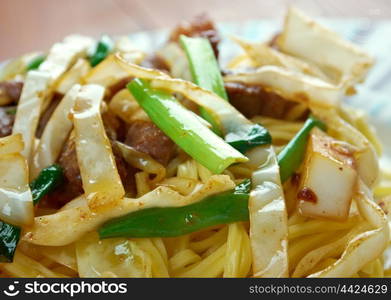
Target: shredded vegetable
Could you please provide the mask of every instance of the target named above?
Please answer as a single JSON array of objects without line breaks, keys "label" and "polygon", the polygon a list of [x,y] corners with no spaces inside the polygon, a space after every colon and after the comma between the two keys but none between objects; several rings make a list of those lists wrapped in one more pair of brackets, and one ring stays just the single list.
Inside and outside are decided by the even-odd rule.
[{"label": "shredded vegetable", "polygon": [[1,221],[0,222],[0,263],[3,262],[12,262],[16,249],[19,239],[21,230],[19,227],[8,224]]},{"label": "shredded vegetable", "polygon": [[62,182],[63,176],[63,172],[61,167],[57,165],[53,165],[48,167],[47,167],[42,170],[39,175],[34,181],[30,183],[31,192],[32,194],[32,199],[35,206],[39,201],[46,195],[52,191]]}]

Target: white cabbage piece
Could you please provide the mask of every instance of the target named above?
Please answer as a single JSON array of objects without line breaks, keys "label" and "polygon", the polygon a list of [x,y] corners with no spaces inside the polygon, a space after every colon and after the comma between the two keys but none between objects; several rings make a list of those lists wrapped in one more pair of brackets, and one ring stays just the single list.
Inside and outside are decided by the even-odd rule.
[{"label": "white cabbage piece", "polygon": [[57,93],[64,94],[64,96],[73,85],[81,83],[81,79],[90,71],[91,67],[89,62],[84,58],[79,58],[73,66],[62,76],[57,84],[55,89]]},{"label": "white cabbage piece", "polygon": [[73,107],[81,87],[78,83],[68,91],[56,108],[46,125],[32,160],[30,173],[32,174],[32,178],[36,177],[42,169],[51,165],[56,162],[59,156],[73,126],[73,124],[69,117],[70,112]]},{"label": "white cabbage piece", "polygon": [[147,79],[152,79],[158,77],[165,77],[170,78],[170,76],[164,72],[161,71],[156,69],[147,68],[139,66],[133,62],[133,60],[126,55],[124,55],[120,53],[115,53],[114,58],[115,62],[118,68],[119,65],[123,71],[127,72],[128,76]]},{"label": "white cabbage piece", "polygon": [[[116,63],[116,58],[114,57],[120,53],[119,51],[116,55],[112,54],[107,57],[100,63],[96,67],[92,68],[88,74],[83,78],[83,81],[88,84],[98,84],[102,86],[107,87],[114,85],[119,82],[129,77],[128,73]],[[143,57],[138,56],[140,52],[130,52],[126,53],[121,53],[121,56],[126,58],[129,61],[136,64],[140,63]]]},{"label": "white cabbage piece", "polygon": [[78,269],[78,273],[81,278],[95,278],[112,276],[125,278],[140,277],[152,277],[151,262],[151,258],[138,244],[138,240],[133,240],[124,238],[120,238],[100,240],[97,232],[91,232],[86,235],[76,243],[76,252]]},{"label": "white cabbage piece", "polygon": [[18,153],[22,151],[24,146],[23,140],[21,134],[15,134],[0,138],[0,156],[2,155],[14,153]]},{"label": "white cabbage piece", "polygon": [[372,187],[376,182],[379,176],[379,161],[378,156],[374,147],[362,133],[350,124],[341,118],[336,110],[325,110],[317,108],[313,109],[313,113],[327,124],[328,133],[336,139],[345,141],[357,148],[354,155],[357,165],[357,170],[360,177],[368,187]]},{"label": "white cabbage piece", "polygon": [[298,208],[301,215],[318,218],[326,218],[338,220],[346,220],[349,214],[350,206],[357,180],[357,172],[355,168],[356,163],[353,154],[354,151],[350,145],[336,140],[328,136],[320,129],[314,128],[311,132],[306,150],[306,152],[298,195]]},{"label": "white cabbage piece", "polygon": [[51,48],[48,55],[44,61],[39,67],[39,70],[49,73],[52,81],[51,83],[55,83],[76,60],[80,57],[86,56],[88,49],[94,44],[94,40],[89,37],[84,36],[80,35],[70,35],[65,38],[62,42],[54,44]]},{"label": "white cabbage piece", "polygon": [[250,194],[249,203],[250,231],[250,237],[253,259],[253,269],[254,277],[288,277],[288,255],[287,251],[288,243],[288,230],[287,213],[277,160],[273,147],[269,146],[262,146],[252,149],[246,153],[250,159],[249,164],[259,167],[253,172],[252,179],[252,184],[253,188]]},{"label": "white cabbage piece", "polygon": [[[235,188],[235,183],[226,175],[213,175],[203,184],[199,184],[190,195],[184,196],[173,190],[167,187],[160,186],[141,197],[136,199],[130,198],[124,198],[119,201],[116,206],[111,209],[96,213],[90,210],[84,196],[77,198],[69,203],[59,211],[53,214],[44,216],[36,217],[33,225],[26,228],[23,233],[23,239],[28,242],[38,245],[55,246],[63,246],[75,242],[88,232],[98,229],[103,223],[113,218],[122,216],[141,209],[152,207],[175,207],[187,205],[201,200],[211,195],[229,190]],[[64,224],[72,224],[72,226],[64,226]]]},{"label": "white cabbage piece", "polygon": [[261,67],[254,71],[250,72],[226,75],[223,81],[230,82],[239,82],[250,85],[260,85],[275,92],[285,99],[305,104],[310,107],[337,107],[340,103],[345,90],[342,87],[334,85],[319,78],[311,76],[289,69],[273,65],[267,65]]},{"label": "white cabbage piece", "polygon": [[117,169],[110,142],[106,134],[101,116],[100,109],[103,99],[105,88],[99,85],[91,84],[82,86],[76,97],[75,103],[72,110],[72,116],[75,134],[75,140],[77,156],[84,190],[87,198],[89,207],[93,210],[106,209],[118,202],[124,196],[125,192]]},{"label": "white cabbage piece", "polygon": [[24,148],[22,153],[29,163],[30,161],[34,145],[35,134],[44,100],[48,93],[48,89],[50,82],[50,74],[44,71],[30,71],[27,75],[18,104],[15,120],[13,127],[13,134],[21,133],[24,143]]},{"label": "white cabbage piece", "polygon": [[[12,80],[17,79],[23,79],[26,72],[26,69],[29,63],[30,62],[35,58],[42,55],[44,54],[39,52],[34,52],[32,53],[28,53],[14,59],[11,59],[7,61],[0,64],[0,81]],[[5,105],[5,102],[4,104],[2,103],[1,105]]]},{"label": "white cabbage piece", "polygon": [[28,169],[25,158],[19,153],[13,153],[0,156],[0,170],[7,170],[0,172],[0,220],[19,226],[29,225],[33,222],[34,216],[32,197],[29,185]]},{"label": "white cabbage piece", "polygon": [[242,48],[255,63],[257,67],[268,65],[273,65],[296,71],[304,74],[320,78],[321,80],[329,81],[328,77],[317,66],[313,64],[283,53],[276,50],[264,43],[253,43],[247,42],[237,37],[235,37],[232,39],[242,47]]},{"label": "white cabbage piece", "polygon": [[374,59],[358,47],[342,38],[337,34],[317,23],[296,8],[291,7],[288,11],[283,30],[277,41],[278,46],[281,51],[308,61],[315,63],[326,73],[337,82],[342,83],[346,81],[352,84],[362,81],[369,69],[374,63]]}]

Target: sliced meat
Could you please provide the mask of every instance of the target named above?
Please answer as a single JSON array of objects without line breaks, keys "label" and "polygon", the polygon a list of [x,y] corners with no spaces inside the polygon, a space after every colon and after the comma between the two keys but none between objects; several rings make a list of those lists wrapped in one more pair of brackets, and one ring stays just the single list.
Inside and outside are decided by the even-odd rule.
[{"label": "sliced meat", "polygon": [[260,86],[251,86],[240,83],[230,82],[224,84],[227,91],[231,104],[247,117],[251,118],[257,115],[260,115],[268,117],[283,119],[290,110],[297,104],[293,101],[289,101],[274,93],[266,90]]},{"label": "sliced meat", "polygon": [[[53,206],[60,207],[76,197],[83,194],[82,180],[78,163],[75,143],[72,138],[67,141],[58,161],[59,165],[63,167],[64,173],[65,181],[57,190],[50,194],[48,202],[52,202]],[[135,169],[127,164],[122,157],[119,151],[113,146],[113,153],[115,158],[117,169],[126,190],[131,193],[135,191],[135,184],[134,179]]]},{"label": "sliced meat", "polygon": [[146,57],[141,64],[141,66],[148,68],[157,69],[168,73],[170,69],[170,68],[167,64],[160,56],[156,54],[153,54]]},{"label": "sliced meat", "polygon": [[21,81],[2,81],[4,82],[0,82],[0,105],[7,105],[13,103],[17,103],[19,100],[23,87],[23,82]]},{"label": "sliced meat", "polygon": [[39,138],[41,137],[45,127],[47,123],[63,97],[63,95],[58,93],[55,93],[52,98],[49,105],[40,117],[36,133],[36,137]]},{"label": "sliced meat", "polygon": [[64,172],[64,176],[66,180],[69,185],[66,195],[72,197],[68,201],[77,196],[83,193],[82,182],[80,171],[78,164],[76,150],[75,140],[71,138],[67,141],[58,161],[59,165],[63,168]]},{"label": "sliced meat", "polygon": [[102,114],[102,119],[106,132],[106,133],[110,140],[117,140],[122,141],[125,139],[127,128],[126,130],[126,125],[123,120],[122,120],[114,113],[110,110],[108,110]]},{"label": "sliced meat", "polygon": [[16,107],[0,107],[0,137],[4,137],[12,134],[12,130],[15,118]]},{"label": "sliced meat", "polygon": [[178,25],[172,32],[170,36],[170,41],[177,42],[181,34],[191,37],[202,37],[206,38],[210,41],[216,57],[218,57],[219,52],[218,51],[218,45],[220,41],[220,37],[214,24],[207,14],[200,14],[193,19],[189,22],[183,22]]},{"label": "sliced meat", "polygon": [[119,91],[127,87],[125,86],[134,78],[130,76],[125,78],[124,78],[118,82],[108,87],[108,95],[111,100],[112,95],[113,96]]},{"label": "sliced meat", "polygon": [[146,153],[150,155],[159,162],[166,165],[173,156],[175,152],[175,145],[172,140],[163,133],[156,125],[149,121],[137,120],[131,124],[128,130],[126,138],[125,143],[130,146],[141,152]]}]

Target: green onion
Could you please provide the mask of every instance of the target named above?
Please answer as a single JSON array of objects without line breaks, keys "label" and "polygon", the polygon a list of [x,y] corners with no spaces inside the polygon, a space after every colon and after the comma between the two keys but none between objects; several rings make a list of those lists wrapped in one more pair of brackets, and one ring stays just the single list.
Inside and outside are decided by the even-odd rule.
[{"label": "green onion", "polygon": [[34,70],[38,69],[41,64],[42,64],[46,57],[47,56],[41,55],[39,55],[34,58],[27,64],[26,69],[27,71]]},{"label": "green onion", "polygon": [[280,167],[280,171],[281,181],[284,182],[292,176],[295,171],[299,168],[304,159],[308,138],[311,131],[315,126],[323,130],[326,130],[326,125],[321,121],[311,116],[307,120],[304,125],[301,129],[295,136],[284,148],[278,155],[278,162]]},{"label": "green onion", "polygon": [[233,190],[210,196],[198,202],[186,206],[178,207],[159,207],[140,210],[110,221],[103,225],[99,231],[100,238],[125,237],[139,238],[144,237],[173,237],[191,233],[212,226],[242,221],[248,221],[249,217],[248,210],[248,202],[251,183],[248,178]]},{"label": "green onion", "polygon": [[106,58],[111,51],[113,47],[113,43],[110,37],[106,35],[103,35],[97,44],[94,54],[89,58],[90,63],[93,68]]},{"label": "green onion", "polygon": [[[219,66],[210,43],[208,39],[198,37],[192,38],[181,35],[180,42],[188,58],[190,69],[194,83],[203,88],[213,92],[222,98],[228,101],[228,98],[225,90],[223,78],[222,78]],[[220,129],[213,118],[205,109],[201,107],[200,112],[201,116],[211,124],[214,132],[219,135],[221,135]]]},{"label": "green onion", "polygon": [[13,260],[14,255],[19,239],[21,230],[19,227],[0,221],[0,262],[12,262]]},{"label": "green onion", "polygon": [[237,162],[243,162],[248,161],[246,157],[226,143],[211,131],[198,120],[197,116],[185,108],[171,95],[162,91],[152,89],[149,84],[140,79],[135,79],[127,86],[139,104],[155,124],[181,148],[192,157],[212,172],[217,174],[222,172],[230,165]]},{"label": "green onion", "polygon": [[36,205],[42,198],[44,196],[51,192],[55,188],[62,182],[63,178],[63,172],[62,168],[58,165],[53,165],[43,169],[38,176],[30,185],[34,205]]},{"label": "green onion", "polygon": [[[183,35],[180,38],[181,44],[185,51],[188,59],[193,82],[202,88],[213,92],[221,98],[228,101],[228,97],[225,90],[224,83],[218,64],[209,40],[202,38],[190,38]],[[258,124],[251,124],[247,123],[235,127],[234,129],[230,128],[229,132],[225,138],[226,142],[238,150],[243,153],[256,146],[270,144],[272,139],[267,129]],[[220,129],[213,117],[202,107],[200,107],[200,115],[211,124],[214,132],[221,135]],[[233,111],[225,109],[229,104],[224,107],[220,107],[222,112]],[[235,111],[232,115],[232,119],[236,117],[233,115],[239,113]],[[219,110],[214,113],[220,114]]]},{"label": "green onion", "polygon": [[11,107],[5,108],[5,112],[9,115],[15,115],[17,110],[17,107],[15,106],[13,107]]},{"label": "green onion", "polygon": [[248,150],[254,147],[262,145],[268,145],[272,143],[272,138],[270,134],[267,129],[262,126],[258,124],[248,124],[250,125],[240,127],[240,129],[234,132],[231,132],[226,135],[225,140],[226,142],[242,153],[244,153]]}]

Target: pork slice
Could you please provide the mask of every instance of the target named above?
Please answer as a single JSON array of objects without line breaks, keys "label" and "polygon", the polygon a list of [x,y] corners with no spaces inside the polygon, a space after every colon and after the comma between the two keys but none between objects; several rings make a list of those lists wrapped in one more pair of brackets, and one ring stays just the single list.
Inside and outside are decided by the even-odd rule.
[{"label": "pork slice", "polygon": [[247,117],[251,118],[257,115],[281,119],[283,119],[286,115],[297,103],[285,99],[277,94],[267,90],[261,86],[253,85],[247,85],[242,83],[230,82],[226,82],[225,86],[230,102],[234,106]]},{"label": "pork slice", "polygon": [[18,102],[23,88],[23,81],[10,80],[6,81],[0,82],[0,103],[5,103],[9,104]]},{"label": "pork slice", "polygon": [[161,131],[154,123],[147,121],[139,120],[135,120],[129,127],[125,141],[125,145],[126,144],[134,148],[139,151],[150,155],[159,162],[166,165],[173,156],[175,152],[175,145],[172,140]]},{"label": "pork slice", "polygon": [[200,14],[193,19],[189,22],[181,22],[171,33],[170,37],[170,41],[178,42],[180,35],[184,35],[190,37],[202,37],[207,38],[210,42],[214,51],[216,58],[217,58],[219,54],[218,47],[220,41],[220,37],[216,28],[213,22],[207,14]]}]

